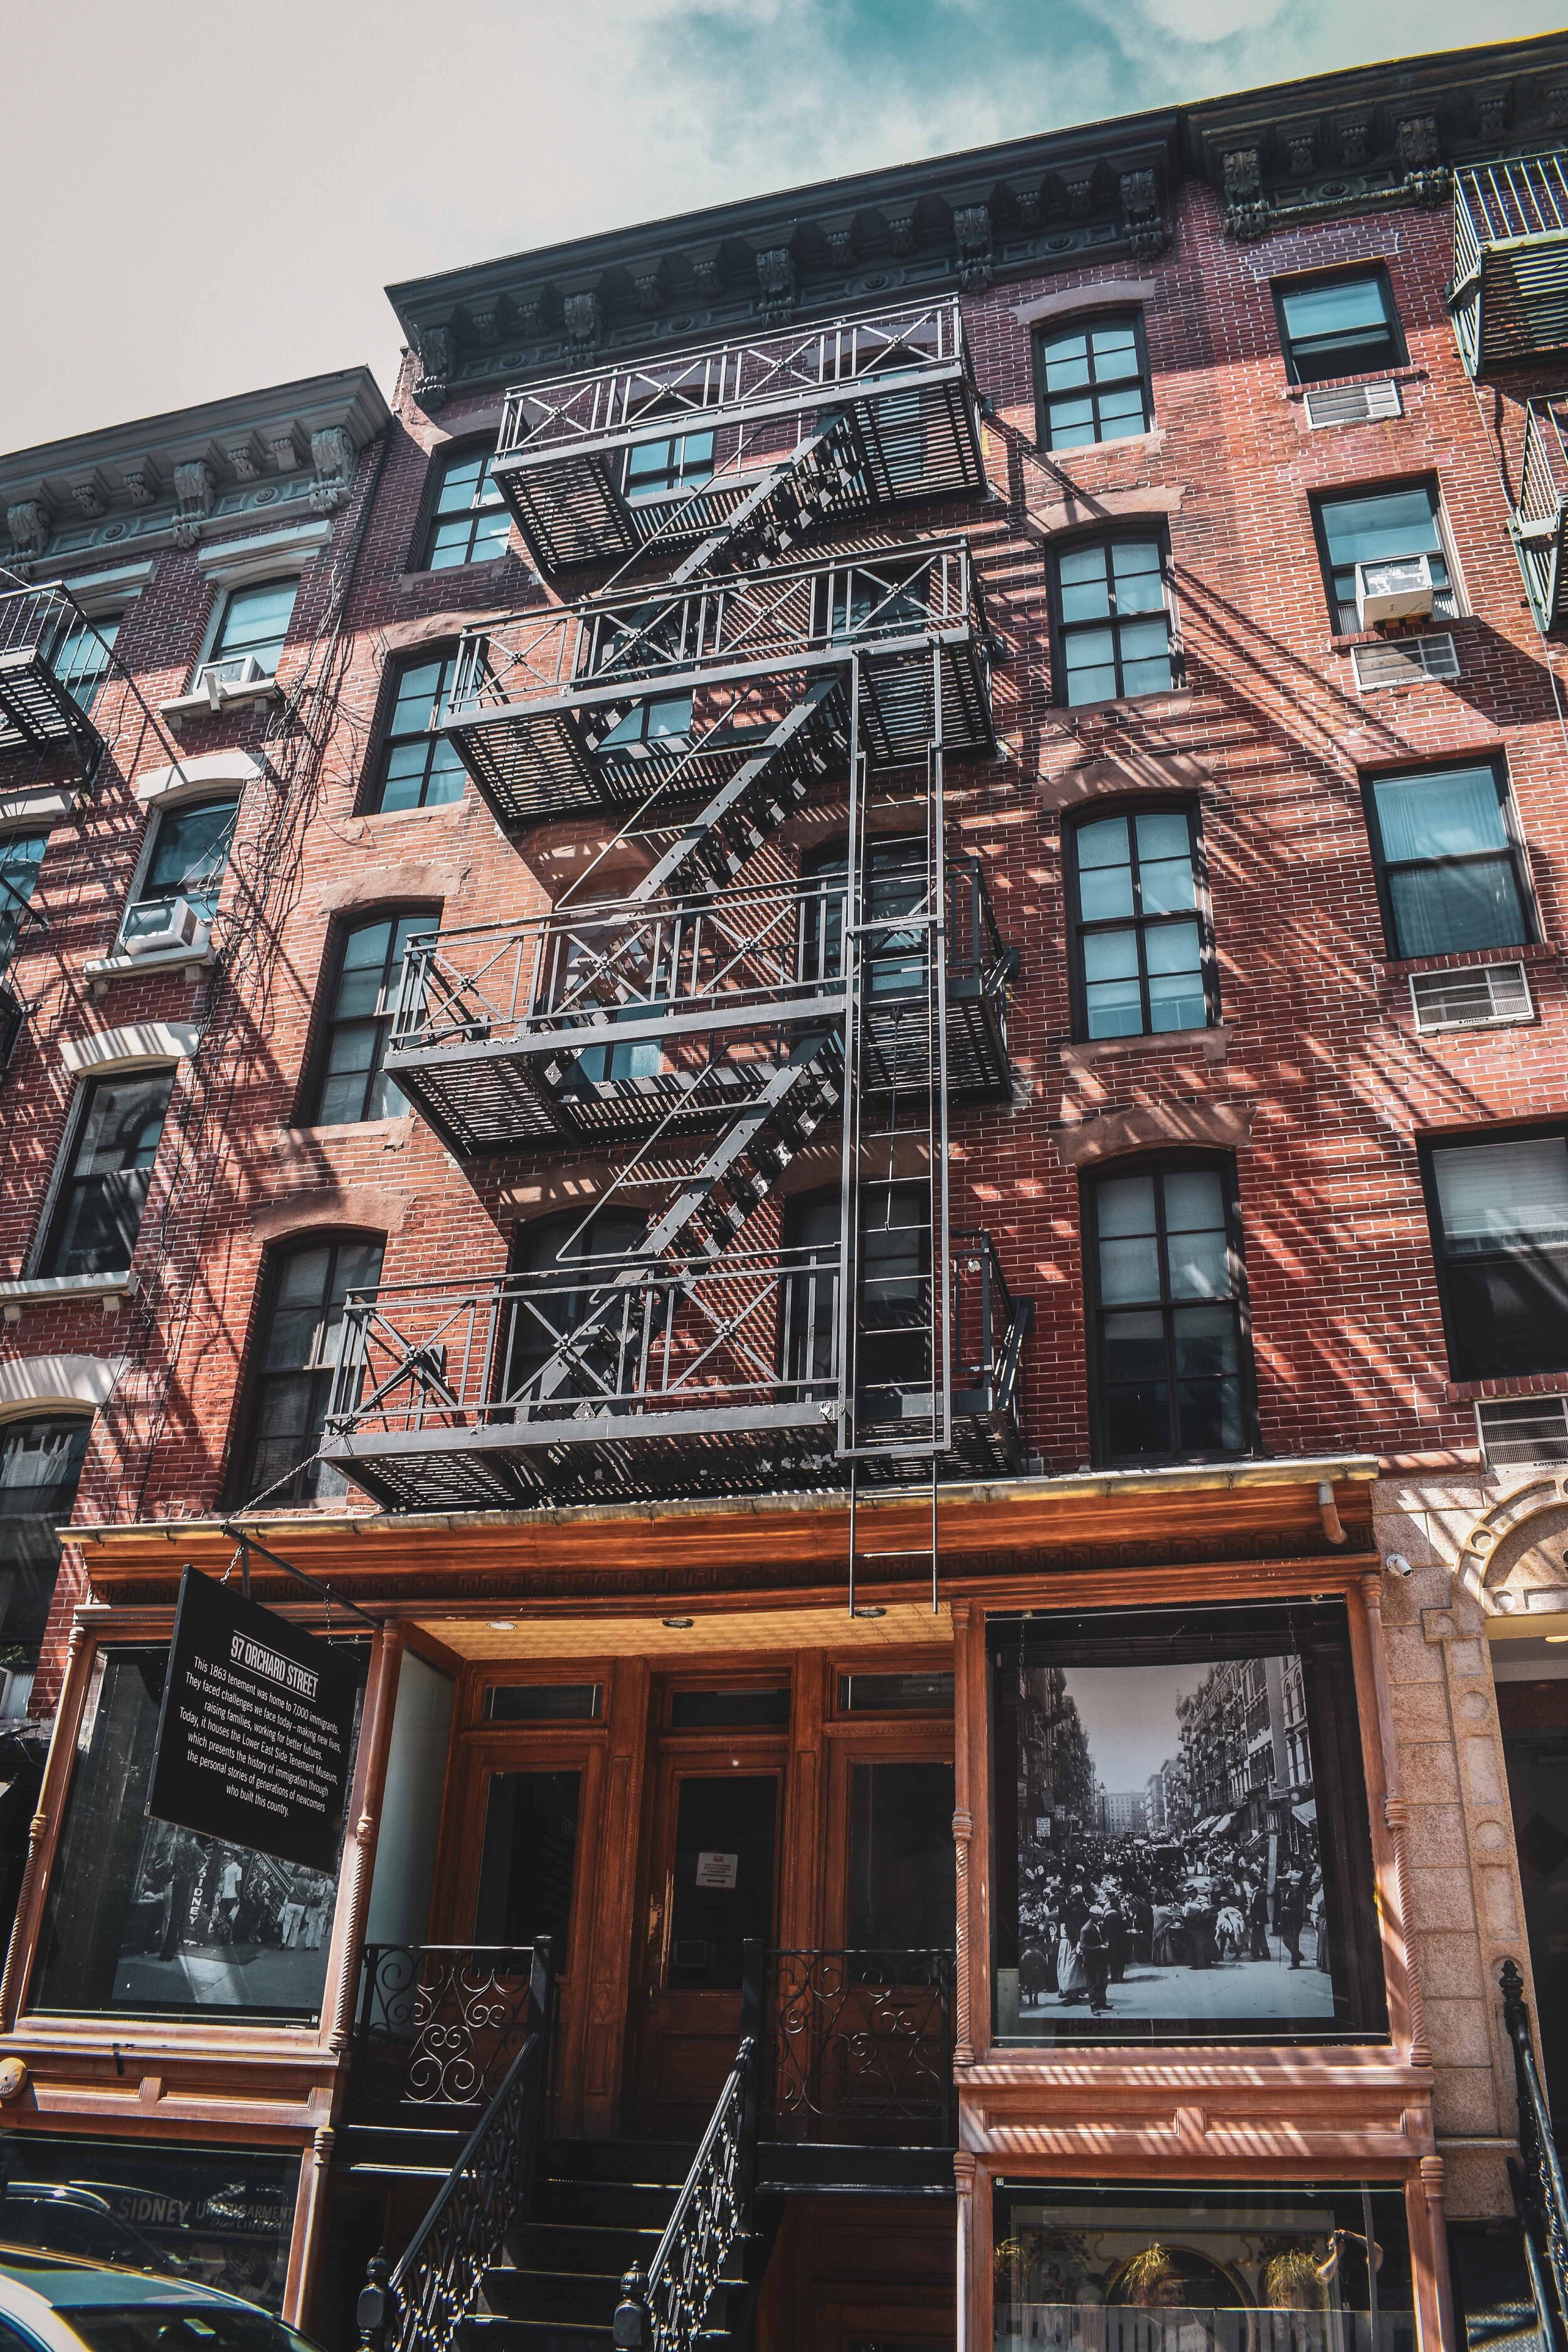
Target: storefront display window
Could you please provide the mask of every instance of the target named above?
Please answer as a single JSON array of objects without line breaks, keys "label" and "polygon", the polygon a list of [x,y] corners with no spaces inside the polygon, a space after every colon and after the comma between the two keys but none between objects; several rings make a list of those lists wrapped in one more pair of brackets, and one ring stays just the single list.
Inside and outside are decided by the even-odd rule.
[{"label": "storefront display window", "polygon": [[1194,2190],[1125,2186],[1113,2193],[1078,2184],[1013,2183],[997,2188],[994,2352],[1031,2352],[1047,2344],[1062,2352],[1097,2352],[1117,2344],[1145,2352],[1415,2352],[1416,2337],[1402,2190],[1388,2188],[1300,2186]]},{"label": "storefront display window", "polygon": [[991,1624],[994,1755],[995,2031],[1002,2041],[1290,2039],[1382,2035],[1386,2030],[1352,1663],[1342,1607],[1325,1606],[1014,1618]]},{"label": "storefront display window", "polygon": [[137,2141],[95,2140],[29,2132],[6,2137],[4,2193],[0,2197],[0,2241],[186,2280],[236,2293],[278,2312],[282,2303],[300,2170],[299,2158],[266,2152]]},{"label": "storefront display window", "polygon": [[93,1668],[62,1830],[53,1862],[30,2006],[42,2011],[241,2013],[309,2021],[319,2017],[336,1890],[336,1877],[147,1818],[144,1809],[152,1769],[166,1650],[116,1648],[101,1652]]}]

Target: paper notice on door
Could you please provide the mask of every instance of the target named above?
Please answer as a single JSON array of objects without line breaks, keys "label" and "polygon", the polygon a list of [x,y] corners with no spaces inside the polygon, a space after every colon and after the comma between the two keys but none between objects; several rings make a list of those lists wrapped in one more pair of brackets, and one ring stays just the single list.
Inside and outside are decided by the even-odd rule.
[{"label": "paper notice on door", "polygon": [[719,1852],[699,1851],[695,1884],[701,1888],[731,1889],[737,1887],[739,1854]]}]

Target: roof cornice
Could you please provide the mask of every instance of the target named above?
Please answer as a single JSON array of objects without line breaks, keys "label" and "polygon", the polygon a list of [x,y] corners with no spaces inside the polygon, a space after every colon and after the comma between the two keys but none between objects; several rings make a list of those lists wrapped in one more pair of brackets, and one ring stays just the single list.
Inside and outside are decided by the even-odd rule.
[{"label": "roof cornice", "polygon": [[0,457],[0,506],[9,528],[0,538],[0,561],[35,572],[78,569],[101,556],[142,553],[162,543],[191,544],[212,530],[282,518],[301,508],[330,513],[342,499],[358,452],[389,423],[389,408],[370,369],[359,366],[96,431]]},{"label": "roof cornice", "polygon": [[777,326],[903,296],[914,299],[1126,257],[1152,258],[1168,245],[1170,200],[1184,179],[1203,179],[1225,199],[1227,232],[1247,237],[1290,220],[1388,205],[1441,202],[1449,164],[1556,142],[1568,131],[1568,33],[1354,69],[1206,102],[1080,126],[746,200],[394,285],[387,294],[420,363],[414,392],[426,408],[496,383]]}]

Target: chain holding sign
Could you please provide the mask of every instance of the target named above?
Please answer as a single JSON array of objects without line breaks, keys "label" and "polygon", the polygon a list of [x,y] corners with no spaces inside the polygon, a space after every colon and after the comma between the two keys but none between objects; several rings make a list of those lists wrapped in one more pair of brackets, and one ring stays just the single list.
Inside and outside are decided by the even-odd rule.
[{"label": "chain holding sign", "polygon": [[147,1811],[152,1818],[326,1873],[336,1871],[348,1800],[355,1718],[363,1671],[363,1661],[185,1567],[165,1678]]}]

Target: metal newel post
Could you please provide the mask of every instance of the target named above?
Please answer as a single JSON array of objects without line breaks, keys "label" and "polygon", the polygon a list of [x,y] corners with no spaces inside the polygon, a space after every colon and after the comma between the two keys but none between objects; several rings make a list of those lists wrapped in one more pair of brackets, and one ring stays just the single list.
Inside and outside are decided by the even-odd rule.
[{"label": "metal newel post", "polygon": [[651,2352],[652,2341],[651,2316],[647,2306],[646,2276],[640,2265],[635,2264],[624,2274],[621,2283],[621,2301],[614,2315],[613,2343],[618,2352]]},{"label": "metal newel post", "polygon": [[366,2282],[357,2298],[355,2316],[361,2347],[367,2352],[385,2352],[395,2339],[401,2315],[400,2298],[390,2282],[390,2262],[384,2247],[372,2256],[367,2266]]}]

